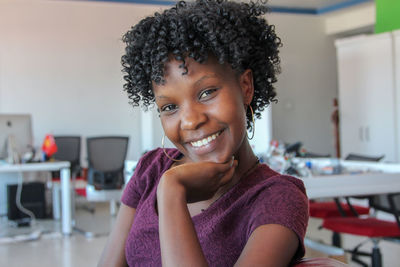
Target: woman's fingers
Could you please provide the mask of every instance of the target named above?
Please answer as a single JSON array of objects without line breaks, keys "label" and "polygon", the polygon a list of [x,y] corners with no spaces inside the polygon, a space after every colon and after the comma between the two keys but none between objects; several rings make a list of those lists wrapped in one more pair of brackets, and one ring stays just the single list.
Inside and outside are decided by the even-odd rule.
[{"label": "woman's fingers", "polygon": [[187,200],[189,203],[198,201],[208,199],[214,195],[220,187],[230,182],[234,174],[235,169],[239,163],[232,157],[229,161],[224,163],[206,162],[193,162],[179,165],[170,169],[163,175],[164,179],[172,180],[184,186],[186,192]]}]

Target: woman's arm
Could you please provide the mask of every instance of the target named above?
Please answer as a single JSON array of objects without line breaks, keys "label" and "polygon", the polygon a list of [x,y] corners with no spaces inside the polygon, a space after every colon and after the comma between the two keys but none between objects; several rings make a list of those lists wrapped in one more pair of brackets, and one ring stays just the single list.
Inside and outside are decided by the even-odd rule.
[{"label": "woman's arm", "polygon": [[118,214],[115,224],[104,249],[101,256],[100,261],[98,265],[99,267],[120,266],[127,266],[125,255],[125,242],[131,228],[132,224],[135,214],[135,209],[121,203]]},{"label": "woman's arm", "polygon": [[[158,194],[159,229],[160,237],[160,242],[162,262],[162,266],[208,266],[206,259],[203,253],[190,215],[188,209],[186,201],[186,194],[183,187],[175,186],[171,186],[172,190],[160,190]],[[168,182],[166,178],[164,182]]]},{"label": "woman's arm", "polygon": [[157,189],[157,203],[159,219],[159,227],[161,254],[163,266],[208,266],[208,264],[202,250],[188,209],[187,204],[211,198],[220,187],[230,181],[238,162],[232,159],[229,163],[216,163],[206,162],[185,164],[172,168],[163,174]]},{"label": "woman's arm", "polygon": [[288,266],[296,252],[299,245],[299,241],[297,235],[290,229],[278,224],[269,224],[267,225],[262,225],[256,228],[250,236],[243,251],[235,265],[236,266],[261,266],[266,267],[270,266],[275,267],[284,266]]},{"label": "woman's arm", "polygon": [[[203,164],[186,164],[171,169],[165,173],[161,179],[157,189],[157,203],[159,219],[159,228],[162,264],[164,266],[208,266],[207,261],[202,250],[189,212],[187,206],[187,202],[202,200],[207,193],[212,196],[214,191],[209,189],[215,187],[216,189],[220,186],[219,181],[227,182],[232,177],[235,166],[227,165],[223,167],[205,163]],[[254,230],[249,239],[236,264],[238,266],[288,266],[296,252],[299,245],[299,241],[297,235],[290,229],[277,224],[269,224],[259,226]]]}]

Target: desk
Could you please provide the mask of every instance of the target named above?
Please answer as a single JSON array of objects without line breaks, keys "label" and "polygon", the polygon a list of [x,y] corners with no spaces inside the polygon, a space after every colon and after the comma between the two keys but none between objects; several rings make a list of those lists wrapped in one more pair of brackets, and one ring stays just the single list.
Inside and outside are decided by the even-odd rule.
[{"label": "desk", "polygon": [[308,197],[311,199],[320,198],[325,198],[349,196],[375,195],[400,192],[400,173],[365,173],[367,174],[345,175],[336,175],[316,176],[302,179],[306,188]]},{"label": "desk", "polygon": [[39,163],[17,164],[12,164],[0,165],[0,173],[20,173],[27,172],[50,171],[56,171],[60,170],[61,179],[62,209],[62,233],[66,235],[70,235],[72,231],[71,214],[71,206],[70,183],[70,163],[66,161],[61,161],[59,162],[47,162]]},{"label": "desk", "polygon": [[[324,175],[318,175],[311,177],[302,179],[306,188],[308,197],[311,199],[316,198],[327,198],[349,196],[374,195],[393,193],[397,193],[400,192],[400,164],[396,164],[369,162],[339,160],[341,167],[361,169],[366,173],[354,174]],[[322,160],[312,160],[312,164],[326,164],[326,160],[320,159]]]}]

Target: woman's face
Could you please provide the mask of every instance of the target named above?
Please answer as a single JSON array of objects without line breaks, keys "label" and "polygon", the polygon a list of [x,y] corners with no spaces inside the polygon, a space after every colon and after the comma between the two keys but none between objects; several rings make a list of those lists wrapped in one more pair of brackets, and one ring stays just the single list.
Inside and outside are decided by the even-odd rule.
[{"label": "woman's face", "polygon": [[188,70],[187,75],[182,75],[183,69],[178,66],[183,63],[172,59],[165,66],[165,83],[161,85],[153,84],[153,88],[157,105],[160,112],[160,119],[166,135],[171,141],[185,156],[188,161],[202,161],[225,162],[240,151],[241,147],[247,144],[246,133],[246,124],[245,105],[250,104],[253,94],[252,72],[248,70],[237,76],[228,64],[221,65],[211,56],[206,63],[201,64],[190,58],[185,59]]}]

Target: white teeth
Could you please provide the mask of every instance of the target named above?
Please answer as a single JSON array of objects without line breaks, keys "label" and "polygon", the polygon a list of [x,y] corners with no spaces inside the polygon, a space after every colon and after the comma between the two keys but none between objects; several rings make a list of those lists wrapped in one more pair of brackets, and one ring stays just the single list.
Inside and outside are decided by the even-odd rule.
[{"label": "white teeth", "polygon": [[200,140],[192,142],[191,143],[192,146],[197,147],[203,146],[206,145],[213,140],[214,140],[218,137],[220,133],[217,133]]}]

